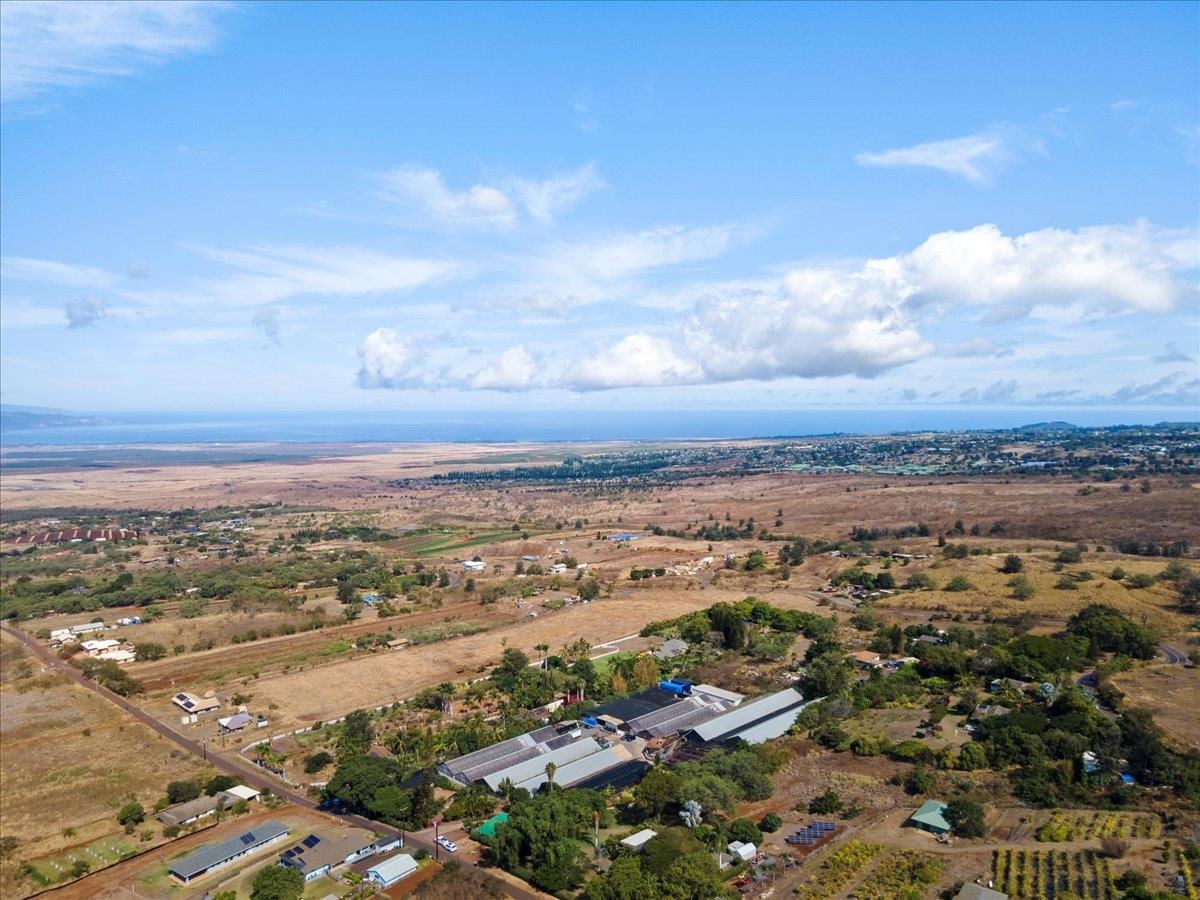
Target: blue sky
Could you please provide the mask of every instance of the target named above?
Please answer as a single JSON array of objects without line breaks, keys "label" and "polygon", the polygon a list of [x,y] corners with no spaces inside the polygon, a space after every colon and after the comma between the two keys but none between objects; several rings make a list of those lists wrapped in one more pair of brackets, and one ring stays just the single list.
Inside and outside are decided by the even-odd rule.
[{"label": "blue sky", "polygon": [[1200,407],[1197,271],[1200,188],[1200,7],[1195,4],[620,4],[518,5],[9,3],[3,4],[1,397],[7,402],[90,410],[501,407],[855,406],[940,405],[1161,407],[1177,418]]}]

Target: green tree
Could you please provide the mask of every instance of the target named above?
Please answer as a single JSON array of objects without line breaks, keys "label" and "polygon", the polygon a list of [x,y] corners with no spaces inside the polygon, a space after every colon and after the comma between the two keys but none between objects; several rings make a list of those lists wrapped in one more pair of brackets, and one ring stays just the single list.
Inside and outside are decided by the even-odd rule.
[{"label": "green tree", "polygon": [[118,823],[125,827],[127,831],[145,820],[145,811],[142,805],[136,802],[131,802],[124,805],[119,811],[117,817]]},{"label": "green tree", "polygon": [[1035,589],[1029,579],[1023,575],[1017,575],[1008,581],[1008,585],[1011,589],[1013,598],[1019,600],[1027,600],[1033,597],[1035,593]]},{"label": "green tree", "polygon": [[136,643],[133,648],[138,661],[151,661],[163,659],[167,654],[166,648],[161,644],[152,642]]},{"label": "green tree", "polygon": [[306,774],[314,774],[320,771],[334,761],[333,756],[326,751],[322,750],[308,756],[305,760],[304,770]]},{"label": "green tree", "polygon": [[1005,558],[1000,570],[1003,574],[1017,574],[1023,570],[1024,564],[1021,558],[1015,554],[1008,554]]},{"label": "green tree", "polygon": [[643,870],[655,875],[665,876],[677,860],[689,854],[705,852],[705,847],[695,836],[690,829],[680,826],[671,826],[662,829],[656,836],[646,843],[641,855]]},{"label": "green tree", "polygon": [[374,729],[370,712],[364,710],[357,710],[348,714],[344,719],[338,744],[339,758],[344,759],[350,756],[365,754],[370,748],[374,741]]},{"label": "green tree", "polygon": [[168,783],[166,790],[166,796],[170,804],[177,804],[197,799],[200,795],[202,790],[200,784],[194,781],[184,780],[176,780]]},{"label": "green tree", "polygon": [[240,784],[239,780],[224,774],[220,774],[210,779],[206,784],[204,788],[204,793],[208,796],[214,796],[219,793],[227,790]]},{"label": "green tree", "polygon": [[828,815],[838,812],[843,806],[843,802],[831,787],[822,794],[814,798],[808,805],[808,812],[815,814]]},{"label": "green tree", "polygon": [[644,815],[651,818],[659,818],[671,802],[678,789],[678,777],[669,769],[662,766],[656,766],[649,771],[634,790],[634,807]]},{"label": "green tree", "polygon": [[924,765],[918,763],[909,771],[904,780],[904,786],[906,791],[910,794],[915,795],[927,793],[932,787],[932,779]]},{"label": "green tree", "polygon": [[743,818],[738,818],[729,823],[728,832],[731,839],[758,845],[762,840],[763,835],[759,828],[750,820]]},{"label": "green tree", "polygon": [[661,896],[661,890],[657,879],[643,871],[639,859],[635,857],[622,857],[614,860],[607,872],[591,880],[585,888],[581,896],[585,900],[644,900],[648,898]]},{"label": "green tree", "polygon": [[664,880],[667,896],[674,900],[708,900],[729,895],[715,860],[710,853],[702,850],[683,855],[676,859],[669,869]]},{"label": "green tree", "polygon": [[758,824],[759,829],[766,833],[774,833],[782,826],[783,822],[782,818],[775,813],[771,812],[764,815]]},{"label": "green tree", "polygon": [[986,836],[985,813],[982,804],[969,798],[958,798],[951,801],[947,806],[945,817],[951,823],[954,834],[966,838],[980,838]]},{"label": "green tree", "polygon": [[258,871],[253,879],[250,900],[299,900],[303,895],[305,884],[303,876],[299,870],[289,867],[269,864]]}]

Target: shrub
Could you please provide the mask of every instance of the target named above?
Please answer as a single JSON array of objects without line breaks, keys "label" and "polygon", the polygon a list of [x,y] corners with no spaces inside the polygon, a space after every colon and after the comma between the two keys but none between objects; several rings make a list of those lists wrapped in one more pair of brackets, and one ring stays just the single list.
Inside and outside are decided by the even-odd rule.
[{"label": "shrub", "polygon": [[768,813],[761,818],[758,824],[759,829],[765,833],[775,833],[782,825],[782,821],[781,817],[774,813]]},{"label": "shrub", "polygon": [[808,812],[815,814],[833,814],[843,808],[843,803],[836,793],[831,788],[826,790],[823,794],[816,797],[808,804]]},{"label": "shrub", "polygon": [[946,585],[944,590],[950,592],[963,592],[971,590],[975,587],[965,575],[958,575],[951,578]]}]

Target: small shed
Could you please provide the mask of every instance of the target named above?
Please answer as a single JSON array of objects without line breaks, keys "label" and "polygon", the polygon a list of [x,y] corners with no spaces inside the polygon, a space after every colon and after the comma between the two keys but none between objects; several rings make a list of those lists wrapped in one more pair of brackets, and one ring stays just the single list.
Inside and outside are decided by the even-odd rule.
[{"label": "small shed", "polygon": [[735,857],[743,861],[748,861],[753,859],[757,854],[757,848],[754,843],[735,841],[729,844],[727,848],[728,852]]},{"label": "small shed", "polygon": [[935,835],[944,835],[949,833],[952,827],[945,815],[948,805],[938,800],[928,800],[911,815],[908,822],[911,826]]}]

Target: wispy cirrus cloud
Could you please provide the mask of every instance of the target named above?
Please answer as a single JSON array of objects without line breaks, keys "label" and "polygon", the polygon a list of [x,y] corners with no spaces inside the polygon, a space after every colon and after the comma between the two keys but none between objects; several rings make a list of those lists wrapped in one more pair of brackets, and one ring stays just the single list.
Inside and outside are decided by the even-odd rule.
[{"label": "wispy cirrus cloud", "polygon": [[576,171],[557,174],[541,180],[513,176],[491,183],[478,183],[459,189],[450,188],[441,171],[430,168],[407,166],[374,175],[380,198],[407,211],[412,217],[412,226],[430,224],[448,228],[509,230],[517,225],[523,213],[540,222],[549,222],[574,206],[590,194],[607,186],[590,162]]},{"label": "wispy cirrus cloud", "polygon": [[169,2],[122,2],[118,0],[8,0],[0,5],[0,94],[5,102],[36,97],[57,88],[80,87],[108,77],[125,76],[208,48],[218,39],[217,20],[233,4],[184,0]]},{"label": "wispy cirrus cloud", "polygon": [[100,288],[111,286],[117,278],[110,272],[98,267],[65,263],[28,257],[10,256],[0,259],[0,278],[17,281],[50,284],[63,286]]},{"label": "wispy cirrus cloud", "polygon": [[230,267],[231,273],[200,280],[182,289],[137,292],[125,291],[122,296],[153,305],[180,303],[223,306],[263,306],[292,297],[312,295],[346,296],[363,295],[387,291],[405,291],[451,277],[462,268],[454,261],[395,256],[353,246],[318,247],[290,245],[257,245],[244,251],[198,246],[191,248],[202,256]]},{"label": "wispy cirrus cloud", "polygon": [[860,166],[884,168],[927,168],[959,176],[974,184],[981,185],[989,183],[998,172],[1014,162],[1022,155],[1040,147],[1040,143],[1022,129],[1007,127],[996,127],[961,137],[872,152],[862,152],[853,157]]}]

